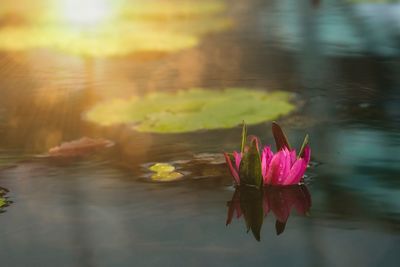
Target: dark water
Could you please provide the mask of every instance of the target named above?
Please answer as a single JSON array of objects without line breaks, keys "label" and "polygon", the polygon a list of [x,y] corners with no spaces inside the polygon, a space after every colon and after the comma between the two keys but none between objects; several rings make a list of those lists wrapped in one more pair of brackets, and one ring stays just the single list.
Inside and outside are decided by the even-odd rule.
[{"label": "dark water", "polygon": [[[228,12],[236,20],[236,28],[225,32],[207,35],[197,47],[166,55],[153,57],[127,56],[120,58],[96,59],[81,58],[43,49],[17,53],[4,51],[0,53],[0,186],[9,189],[7,196],[12,203],[0,215],[0,266],[328,266],[398,266],[400,243],[400,110],[399,105],[400,71],[398,3],[371,13],[368,5],[349,6],[343,1],[323,1],[253,1],[233,3]],[[246,228],[244,218],[234,218],[229,226],[225,225],[228,209],[227,204],[234,192],[231,179],[218,156],[220,152],[237,149],[240,136],[240,128],[168,135],[138,133],[126,127],[99,127],[83,120],[82,114],[94,104],[102,100],[156,91],[170,91],[195,87],[214,89],[243,86],[249,88],[293,91],[302,105],[296,112],[279,120],[294,143],[301,143],[304,133],[310,133],[314,164],[307,173],[306,184],[313,204],[306,216],[293,210],[283,232],[277,236],[274,214],[269,213],[263,222],[259,243]],[[116,141],[114,147],[95,155],[69,161],[52,160],[36,156],[63,141],[78,139],[83,136],[101,137]],[[144,166],[152,162],[173,162],[188,174],[184,180],[176,183],[150,183],[143,178],[147,174]],[[262,136],[263,142],[271,142],[270,123],[250,127],[249,132]],[[203,153],[213,153],[205,158]]]}]

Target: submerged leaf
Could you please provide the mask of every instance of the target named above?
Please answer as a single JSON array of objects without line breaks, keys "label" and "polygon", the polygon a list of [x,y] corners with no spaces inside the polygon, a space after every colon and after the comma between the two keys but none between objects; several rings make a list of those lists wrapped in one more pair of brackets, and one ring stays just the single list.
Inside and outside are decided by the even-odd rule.
[{"label": "submerged leaf", "polygon": [[86,115],[87,119],[101,125],[127,124],[132,125],[137,131],[144,132],[169,133],[179,133],[195,131],[205,129],[232,128],[236,126],[244,120],[249,124],[255,124],[274,119],[290,112],[296,107],[289,102],[291,96],[289,93],[277,91],[273,92],[267,92],[251,90],[244,88],[233,88],[224,90],[216,90],[194,89],[170,93],[160,92],[141,97],[134,97],[127,100],[121,99],[99,104],[90,110]]}]

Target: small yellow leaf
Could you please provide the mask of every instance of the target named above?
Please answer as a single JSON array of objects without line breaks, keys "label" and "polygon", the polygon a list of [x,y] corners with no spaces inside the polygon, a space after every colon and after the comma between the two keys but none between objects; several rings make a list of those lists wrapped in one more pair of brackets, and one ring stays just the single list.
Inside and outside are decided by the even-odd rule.
[{"label": "small yellow leaf", "polygon": [[151,179],[154,181],[167,182],[178,180],[183,177],[183,174],[182,174],[178,172],[157,172],[151,176]]},{"label": "small yellow leaf", "polygon": [[7,204],[7,200],[5,198],[1,197],[0,198],[0,207],[2,207],[6,205]]},{"label": "small yellow leaf", "polygon": [[169,173],[174,171],[175,169],[176,168],[172,165],[167,163],[157,163],[148,168],[150,170],[157,173]]}]

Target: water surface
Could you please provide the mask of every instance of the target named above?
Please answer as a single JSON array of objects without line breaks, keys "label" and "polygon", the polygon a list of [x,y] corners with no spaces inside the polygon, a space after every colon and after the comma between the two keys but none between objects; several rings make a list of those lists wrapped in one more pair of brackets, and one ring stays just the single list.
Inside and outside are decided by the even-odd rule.
[{"label": "water surface", "polygon": [[[400,235],[400,159],[399,104],[400,72],[398,4],[379,5],[382,13],[371,14],[369,5],[363,4],[352,5],[345,1],[254,1],[231,3],[225,12],[234,22],[234,28],[204,35],[197,46],[170,53],[127,54],[121,57],[84,57],[45,48],[22,51],[0,51],[0,186],[9,189],[7,196],[12,202],[0,216],[1,261],[4,266],[262,266],[397,266],[399,261]],[[123,98],[159,91],[170,92],[196,87],[216,90],[229,87],[243,87],[260,90],[281,90],[294,92],[297,111],[278,120],[294,144],[300,144],[305,133],[310,133],[313,164],[307,173],[306,184],[311,196],[312,206],[307,217],[292,211],[283,233],[276,235],[274,214],[268,214],[262,226],[260,243],[246,229],[244,219],[233,219],[229,226],[225,225],[228,209],[227,204],[234,192],[231,179],[219,156],[221,152],[238,149],[241,129],[205,130],[193,133],[173,134],[139,133],[126,126],[101,127],[85,120],[83,114],[97,103],[118,97]],[[71,160],[53,160],[41,157],[50,147],[85,136],[106,138],[115,142],[115,146],[90,156]],[[183,181],[172,183],[151,183],[145,167],[154,162],[169,162],[178,166],[186,175]],[[249,127],[249,131],[262,137],[262,141],[271,143],[270,122]]]}]

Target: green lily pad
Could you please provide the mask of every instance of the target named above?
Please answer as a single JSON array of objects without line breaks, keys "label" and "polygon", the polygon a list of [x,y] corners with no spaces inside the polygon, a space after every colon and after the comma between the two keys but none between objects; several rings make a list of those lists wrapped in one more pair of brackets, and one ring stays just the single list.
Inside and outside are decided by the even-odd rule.
[{"label": "green lily pad", "polygon": [[255,124],[275,119],[294,110],[295,106],[289,102],[291,97],[290,93],[281,91],[268,92],[238,88],[230,88],[232,89],[218,90],[192,89],[179,91],[175,93],[158,92],[141,97],[133,97],[127,100],[123,99],[112,100],[108,102],[100,103],[87,112],[86,118],[90,121],[106,126],[117,124],[132,124],[134,129],[141,132],[168,133],[178,133],[189,132],[206,129],[233,128],[244,121],[248,124]]}]

